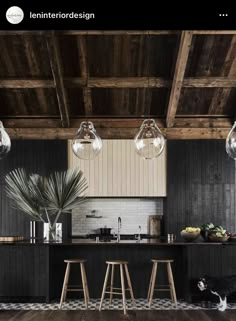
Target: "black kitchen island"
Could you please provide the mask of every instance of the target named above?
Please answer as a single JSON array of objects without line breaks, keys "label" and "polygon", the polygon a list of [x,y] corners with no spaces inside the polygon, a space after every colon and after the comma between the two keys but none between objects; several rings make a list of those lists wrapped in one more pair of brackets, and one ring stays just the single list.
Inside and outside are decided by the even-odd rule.
[{"label": "black kitchen island", "polygon": [[[71,258],[86,258],[86,269],[91,298],[100,298],[106,267],[105,261],[116,259],[128,260],[134,293],[136,298],[146,298],[152,265],[150,260],[154,258],[173,258],[174,262],[172,267],[178,299],[183,298],[188,301],[200,294],[196,286],[196,279],[205,274],[214,276],[231,275],[236,269],[235,243],[210,243],[206,242],[200,243],[185,243],[181,242],[167,243],[152,239],[139,242],[134,241],[108,242],[97,242],[85,239],[81,240],[74,240],[58,243],[33,242],[27,241],[12,243],[0,243],[1,264],[0,269],[0,296],[2,301],[7,302],[25,301],[32,302],[48,302],[54,299],[59,299],[63,282],[65,269],[64,259]],[[76,285],[80,280],[80,274],[79,267],[75,266],[71,272],[71,283]],[[158,270],[157,282],[166,284],[166,272],[161,266]],[[76,292],[76,296],[81,295]]]}]

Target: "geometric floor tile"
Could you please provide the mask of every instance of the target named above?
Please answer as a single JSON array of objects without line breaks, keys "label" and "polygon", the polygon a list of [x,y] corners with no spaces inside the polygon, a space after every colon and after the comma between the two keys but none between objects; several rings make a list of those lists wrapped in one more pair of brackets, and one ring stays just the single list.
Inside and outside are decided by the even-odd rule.
[{"label": "geometric floor tile", "polygon": [[[130,310],[202,310],[206,310],[199,304],[190,304],[183,301],[178,301],[177,308],[175,305],[170,299],[154,299],[150,309],[146,299],[136,299],[136,307],[133,307],[131,302],[128,298],[127,303],[127,309]],[[59,310],[59,302],[53,302],[48,304],[46,303],[0,303],[0,310]],[[86,310],[86,308],[83,300],[67,300],[63,305],[62,310]],[[109,304],[109,300],[104,300],[103,306],[103,310],[122,310],[122,300],[115,298],[110,306]],[[91,300],[88,306],[88,310],[98,310],[100,302],[100,299],[91,299]],[[228,309],[236,309],[236,304],[228,304]],[[212,304],[211,309],[217,309],[217,304]]]}]

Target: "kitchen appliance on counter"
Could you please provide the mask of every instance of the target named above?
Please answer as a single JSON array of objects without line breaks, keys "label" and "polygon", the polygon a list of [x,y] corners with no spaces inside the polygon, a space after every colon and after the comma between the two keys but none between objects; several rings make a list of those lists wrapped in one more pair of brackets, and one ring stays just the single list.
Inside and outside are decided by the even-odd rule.
[{"label": "kitchen appliance on counter", "polygon": [[161,222],[162,216],[158,215],[151,215],[149,216],[148,229],[149,235],[155,237],[160,237],[161,235]]}]

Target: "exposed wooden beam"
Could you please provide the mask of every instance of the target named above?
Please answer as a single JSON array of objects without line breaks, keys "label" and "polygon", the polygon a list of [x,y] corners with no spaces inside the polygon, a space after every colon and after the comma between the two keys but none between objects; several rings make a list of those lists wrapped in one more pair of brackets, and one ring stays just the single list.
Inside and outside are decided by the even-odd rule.
[{"label": "exposed wooden beam", "polygon": [[192,32],[187,31],[183,31],[181,35],[180,43],[177,57],[174,75],[171,91],[169,101],[167,112],[167,117],[166,119],[167,127],[172,127],[174,123],[174,119],[176,114],[178,104],[181,92],[184,76],[191,44],[192,38]]},{"label": "exposed wooden beam", "polygon": [[[87,86],[90,88],[152,88],[169,87],[171,83],[170,81],[163,78],[153,77],[98,77],[90,77],[88,80]],[[65,78],[65,86],[67,87],[71,87],[75,86],[76,87],[80,85],[84,85],[84,81],[80,78]]]},{"label": "exposed wooden beam", "polygon": [[34,79],[0,79],[0,88],[42,88],[53,88],[55,87],[54,82],[53,80],[49,80],[39,79],[38,80]]},{"label": "exposed wooden beam", "polygon": [[[158,35],[174,35],[180,32],[176,30],[64,30],[62,31],[57,31],[57,34],[69,35],[73,36],[82,35]],[[27,30],[0,30],[0,36],[4,36],[27,35],[44,35],[49,33],[48,31],[32,30],[31,31]],[[192,33],[198,35],[236,35],[236,30],[193,30]]]},{"label": "exposed wooden beam", "polygon": [[180,117],[182,118],[175,118],[174,125],[175,128],[228,128],[232,127],[232,119],[228,117],[223,118],[221,117],[204,118],[202,117],[188,117],[184,118]]},{"label": "exposed wooden beam", "polygon": [[60,56],[58,43],[54,33],[51,33],[47,38],[47,46],[49,54],[50,63],[55,85],[58,103],[58,105],[61,117],[62,125],[64,127],[69,127],[70,125],[68,107],[67,98],[63,81],[62,66],[61,58]]},{"label": "exposed wooden beam", "polygon": [[[76,87],[101,88],[163,88],[170,87],[171,83],[170,81],[162,78],[154,77],[92,77],[88,79],[88,83],[85,79],[76,77],[70,78],[66,77],[68,78],[64,78],[64,86],[67,88]],[[236,77],[188,77],[184,78],[182,87],[189,88],[231,88],[236,88]],[[55,88],[55,84],[53,80],[37,79],[0,79],[0,88],[23,88]]]},{"label": "exposed wooden beam", "polygon": [[[138,129],[145,118],[115,118],[103,117],[99,118],[89,117],[80,117],[78,118],[71,118],[70,121],[71,127],[78,128],[81,122],[88,119],[93,122],[94,126],[97,128],[134,128]],[[213,117],[209,118],[199,117],[179,117],[175,118],[174,127],[177,128],[232,128],[232,119],[228,117]],[[48,127],[55,128],[60,127],[60,118],[40,118],[42,119],[28,117],[27,119],[23,118],[16,118],[6,119],[0,118],[4,121],[4,126],[10,128],[50,128]],[[158,126],[162,128],[165,126],[165,122],[164,118],[157,118],[153,117]]]},{"label": "exposed wooden beam", "polygon": [[[112,118],[104,117],[100,118],[82,117],[77,118],[71,118],[70,121],[71,127],[78,128],[81,122],[90,119],[88,120],[92,121],[95,127],[104,128],[111,128],[109,127],[118,128],[139,128],[144,118]],[[27,128],[47,128],[51,127],[55,128],[60,126],[60,119],[47,119],[49,118],[38,119],[30,118],[26,119],[12,118],[10,119],[3,119],[4,127]],[[159,119],[154,118],[158,126],[164,127],[164,119],[159,118]]]},{"label": "exposed wooden beam", "polygon": [[236,87],[236,78],[234,77],[208,77],[206,78],[197,77],[193,78],[185,78],[183,82],[183,87],[191,88],[215,88],[227,88]]},{"label": "exposed wooden beam", "polygon": [[[235,56],[236,48],[236,36],[233,36],[225,59],[224,65],[222,68],[221,72],[221,76],[228,76],[232,78],[230,79],[235,79],[236,73],[236,54]],[[211,114],[220,113],[223,109],[227,102],[230,95],[231,90],[230,88],[226,89],[222,89],[220,88],[216,90],[215,91],[208,110],[208,114]]]},{"label": "exposed wooden beam", "polygon": [[[69,35],[73,36],[84,35],[150,35],[174,35],[179,33],[179,31],[173,30],[64,30],[62,31],[57,31],[57,34]],[[21,30],[8,30],[10,31],[1,30],[0,32],[0,36],[5,35],[13,36],[14,35],[42,35],[47,34],[50,32],[48,31],[44,31],[34,30],[30,31],[26,30],[27,31]]]},{"label": "exposed wooden beam", "polygon": [[86,87],[83,88],[83,97],[85,112],[86,115],[91,115],[92,113],[92,97],[91,90],[88,86],[89,70],[88,72],[87,45],[86,40],[83,36],[78,36],[77,40],[77,44],[79,53],[79,57],[80,65],[82,80],[85,81]]},{"label": "exposed wooden beam", "polygon": [[[11,138],[12,139],[72,139],[77,131],[77,128],[6,128],[7,131]],[[167,139],[171,140],[172,139],[226,139],[229,129],[225,128],[167,128],[161,129],[165,134]],[[133,138],[137,132],[137,128],[97,128],[98,134],[104,139],[133,139]]]},{"label": "exposed wooden beam", "polygon": [[180,31],[172,30],[66,30],[61,32],[63,33],[61,34],[68,35],[172,35],[180,33],[178,32]]},{"label": "exposed wooden beam", "polygon": [[200,35],[236,35],[236,30],[192,30],[193,34]]}]

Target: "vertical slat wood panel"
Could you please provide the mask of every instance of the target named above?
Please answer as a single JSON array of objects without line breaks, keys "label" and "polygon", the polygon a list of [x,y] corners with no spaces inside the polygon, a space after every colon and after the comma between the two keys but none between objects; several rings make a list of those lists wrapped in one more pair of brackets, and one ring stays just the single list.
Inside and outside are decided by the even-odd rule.
[{"label": "vertical slat wood panel", "polygon": [[166,227],[167,227],[166,233],[170,230],[178,234],[185,224],[198,226],[208,222],[212,222],[217,225],[222,225],[228,230],[232,232],[236,232],[235,207],[236,194],[235,179],[236,174],[234,161],[228,157],[225,151],[225,141],[203,140],[199,141],[168,141],[168,173],[167,180],[168,196],[165,217],[167,221]]},{"label": "vertical slat wood panel", "polygon": [[81,160],[72,153],[70,146],[70,141],[68,144],[68,166],[71,167],[78,166],[84,173],[89,185],[88,196],[138,196],[142,197],[157,196],[161,197],[166,196],[166,150],[157,158],[153,160],[145,160],[136,154],[132,140],[103,140],[103,147],[101,153],[93,160]]}]

